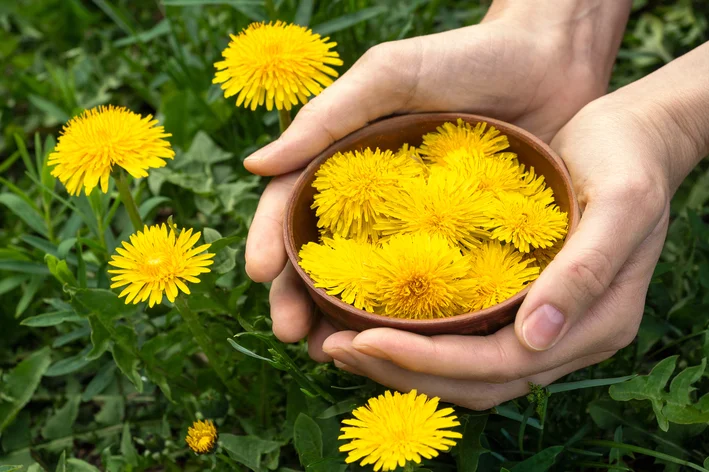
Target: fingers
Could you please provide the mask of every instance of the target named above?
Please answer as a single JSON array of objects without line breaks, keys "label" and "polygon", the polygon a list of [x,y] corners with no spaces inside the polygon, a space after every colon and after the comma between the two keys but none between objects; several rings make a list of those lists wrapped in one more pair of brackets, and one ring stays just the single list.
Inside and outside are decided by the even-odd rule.
[{"label": "fingers", "polygon": [[551,370],[597,352],[615,351],[629,344],[635,336],[643,312],[645,296],[652,272],[662,247],[666,225],[666,218],[629,259],[604,295],[593,304],[582,318],[570,328],[565,337],[552,349],[544,351],[530,351],[519,342],[513,326],[508,326],[490,336],[474,336],[442,335],[429,337],[388,328],[370,329],[356,335],[352,341],[352,349],[362,354],[388,361],[410,371],[459,379],[464,379],[495,383],[506,383]]},{"label": "fingers", "polygon": [[313,322],[314,315],[313,310],[313,302],[292,265],[288,263],[278,277],[273,281],[269,296],[273,326],[273,331],[277,338],[283,342],[289,343],[298,341],[307,335]]},{"label": "fingers", "polygon": [[267,186],[262,195],[251,225],[247,239],[245,255],[246,263],[245,269],[250,278],[257,282],[265,282],[273,280],[284,268],[287,257],[284,245],[283,236],[284,213],[287,200],[300,173],[294,172],[289,174],[274,178]]},{"label": "fingers", "polygon": [[607,201],[593,201],[589,203],[576,232],[572,234],[560,252],[535,282],[518,312],[515,325],[517,335],[522,345],[531,350],[538,351],[547,350],[556,344],[591,306],[597,300],[604,294],[620,269],[630,256],[655,227],[661,215],[654,210],[644,211],[628,201],[611,199]]},{"label": "fingers", "polygon": [[349,331],[343,331],[335,334],[326,340],[324,348],[335,360],[335,366],[359,375],[364,375],[386,386],[406,393],[414,388],[427,395],[438,396],[443,400],[476,410],[488,409],[508,400],[524,395],[529,391],[528,382],[546,385],[571,372],[607,359],[613,352],[605,352],[587,356],[546,372],[502,384],[493,384],[476,381],[446,378],[434,375],[408,371],[388,361],[368,356],[350,347],[357,333]]},{"label": "fingers", "polygon": [[323,363],[332,361],[331,357],[323,351],[323,342],[338,330],[324,317],[320,316],[315,323],[314,327],[309,334],[308,339],[308,351],[311,358],[317,362]]},{"label": "fingers", "polygon": [[280,138],[247,158],[243,164],[249,171],[261,175],[276,175],[302,168],[315,156],[335,141],[362,127],[370,121],[393,113],[407,102],[410,94],[415,88],[411,83],[417,73],[416,62],[407,56],[417,52],[418,39],[393,43],[385,43],[370,50],[346,73],[300,110],[293,122]]}]

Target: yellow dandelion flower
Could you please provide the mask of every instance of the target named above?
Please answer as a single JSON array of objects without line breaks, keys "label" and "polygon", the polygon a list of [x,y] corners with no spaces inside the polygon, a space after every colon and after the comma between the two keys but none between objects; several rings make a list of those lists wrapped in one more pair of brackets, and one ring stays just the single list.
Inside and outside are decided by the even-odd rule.
[{"label": "yellow dandelion flower", "polygon": [[342,433],[338,439],[351,441],[341,446],[339,451],[348,452],[346,463],[360,462],[361,466],[374,464],[374,471],[391,471],[404,466],[410,461],[421,463],[422,458],[430,459],[437,456],[440,451],[447,451],[456,444],[456,439],[461,439],[463,435],[450,429],[460,425],[452,408],[438,409],[439,401],[437,397],[429,398],[424,394],[417,394],[416,389],[406,394],[386,392],[382,395],[370,399],[366,405],[353,410],[354,419],[343,419]]},{"label": "yellow dandelion flower", "polygon": [[564,239],[558,239],[551,247],[545,248],[537,248],[532,250],[525,257],[530,260],[530,265],[539,266],[540,271],[545,269],[547,267],[560,251],[563,245]]},{"label": "yellow dandelion flower", "polygon": [[476,184],[459,173],[443,168],[431,168],[428,180],[422,177],[402,183],[400,191],[390,193],[382,211],[383,217],[374,225],[374,229],[381,232],[382,236],[422,232],[443,237],[452,245],[470,249],[480,244],[481,239],[487,237],[489,233],[483,228],[490,224],[489,212],[495,201],[492,194],[478,189]]},{"label": "yellow dandelion flower", "polygon": [[195,421],[192,426],[188,428],[188,433],[185,440],[189,447],[197,454],[203,454],[211,452],[214,448],[218,436],[216,428],[212,420],[208,420],[204,421]]},{"label": "yellow dandelion flower", "polygon": [[477,287],[477,294],[471,307],[474,310],[480,310],[497,304],[511,297],[523,289],[526,284],[536,279],[540,271],[539,267],[532,267],[529,259],[523,259],[523,255],[517,251],[510,245],[503,245],[496,241],[489,241],[471,253],[470,266],[470,276]]},{"label": "yellow dandelion flower", "polygon": [[117,268],[107,272],[113,273],[111,289],[128,285],[118,297],[126,296],[125,303],[137,303],[148,300],[151,307],[162,302],[163,292],[172,303],[178,295],[178,289],[187,294],[191,293],[185,282],[199,283],[198,275],[210,272],[208,266],[212,265],[214,254],[205,252],[212,244],[206,244],[194,247],[200,236],[199,232],[193,234],[193,229],[183,230],[177,237],[173,228],[168,229],[164,224],[147,227],[130,236],[130,242],[122,242],[123,247],[115,249],[118,255],[113,255],[109,264]]},{"label": "yellow dandelion flower", "polygon": [[156,126],[157,122],[151,115],[144,117],[122,107],[101,106],[83,112],[80,116],[72,118],[64,127],[55,149],[49,156],[48,165],[54,167],[51,173],[63,183],[70,195],[78,195],[83,187],[87,195],[99,184],[105,194],[108,190],[109,177],[115,165],[124,169],[135,178],[146,177],[148,168],[164,167],[166,159],[175,158],[169,142],[163,139],[172,135],[164,132],[163,126]]},{"label": "yellow dandelion flower", "polygon": [[390,151],[372,150],[368,148],[363,151],[356,151],[336,154],[324,162],[315,175],[313,186],[317,191],[313,205],[318,219],[318,227],[328,229],[334,234],[347,237],[377,241],[379,236],[374,229],[374,223],[380,217],[386,198],[408,179],[420,175],[423,171],[423,167],[408,156],[399,154],[395,155]]},{"label": "yellow dandelion flower", "polygon": [[371,269],[376,274],[376,280],[372,280],[370,290],[377,294],[381,313],[388,316],[413,319],[430,319],[451,316],[466,312],[475,295],[475,285],[469,278],[469,256],[462,255],[459,249],[450,245],[446,239],[426,233],[415,233],[406,235],[396,235],[389,238],[375,254],[372,260]]},{"label": "yellow dandelion flower", "polygon": [[324,237],[321,244],[311,242],[303,246],[300,252],[300,265],[313,280],[316,287],[323,288],[330,295],[339,296],[344,302],[373,313],[376,303],[374,294],[368,289],[368,283],[374,275],[369,271],[369,264],[376,249],[373,244],[343,238],[338,235],[332,238]]},{"label": "yellow dandelion flower", "polygon": [[267,110],[274,108],[290,110],[295,104],[307,102],[309,96],[317,95],[337,77],[337,72],[328,65],[339,66],[343,64],[337,52],[329,50],[337,45],[304,27],[278,21],[274,24],[253,23],[237,36],[230,35],[231,41],[222,54],[224,60],[214,64],[217,70],[213,83],[220,84],[226,98],[239,94],[235,105],[249,107],[253,110],[265,103]]},{"label": "yellow dandelion flower", "polygon": [[420,147],[420,153],[425,159],[435,163],[445,163],[451,158],[451,154],[461,149],[471,152],[478,151],[487,157],[494,157],[502,159],[516,158],[516,154],[509,152],[499,152],[509,148],[509,142],[507,136],[501,135],[500,131],[484,122],[481,122],[473,126],[459,118],[456,124],[448,122],[437,128],[437,131],[423,136],[423,143]]},{"label": "yellow dandelion flower", "polygon": [[547,206],[544,202],[529,198],[517,193],[506,192],[500,195],[498,201],[491,209],[492,222],[490,228],[492,238],[511,243],[521,252],[528,253],[533,248],[549,248],[555,241],[563,238],[567,232],[568,218],[566,212],[561,212],[555,204]]}]

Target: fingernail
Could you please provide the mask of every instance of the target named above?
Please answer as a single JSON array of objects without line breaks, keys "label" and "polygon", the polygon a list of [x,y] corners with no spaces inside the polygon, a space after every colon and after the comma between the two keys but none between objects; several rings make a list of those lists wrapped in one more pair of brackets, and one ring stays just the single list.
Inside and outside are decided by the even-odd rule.
[{"label": "fingernail", "polygon": [[565,323],[565,317],[557,308],[547,304],[539,307],[524,321],[522,328],[522,334],[527,344],[533,349],[541,351],[548,349],[554,345]]},{"label": "fingernail", "polygon": [[356,338],[352,345],[356,350],[364,354],[377,358],[385,360],[391,360],[387,354],[380,350],[376,348],[366,344],[357,344]]},{"label": "fingernail", "polygon": [[352,366],[356,366],[357,362],[356,357],[346,350],[337,348],[333,349],[327,349],[323,347],[324,352],[333,358],[333,359],[345,364]]}]

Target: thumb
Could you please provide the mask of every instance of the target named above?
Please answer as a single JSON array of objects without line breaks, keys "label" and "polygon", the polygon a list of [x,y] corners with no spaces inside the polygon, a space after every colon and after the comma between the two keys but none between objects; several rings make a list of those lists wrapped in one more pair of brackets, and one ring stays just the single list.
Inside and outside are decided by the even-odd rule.
[{"label": "thumb", "polygon": [[658,222],[662,212],[649,207],[653,202],[642,200],[648,193],[637,193],[630,199],[623,189],[624,197],[607,199],[596,202],[589,202],[577,229],[569,238],[559,253],[533,284],[518,312],[515,324],[516,335],[524,347],[536,351],[547,350],[559,341],[575,322],[579,320],[594,302],[604,294],[620,269],[633,252],[650,233]]},{"label": "thumb", "polygon": [[244,162],[246,169],[253,173],[261,175],[278,175],[302,168],[314,157],[334,142],[364,126],[370,121],[396,112],[408,102],[414,90],[417,77],[416,61],[411,59],[411,53],[419,54],[417,42],[413,40],[406,40],[393,43],[384,43],[370,49],[350,70],[302,108],[287,130],[276,140],[248,157]]}]

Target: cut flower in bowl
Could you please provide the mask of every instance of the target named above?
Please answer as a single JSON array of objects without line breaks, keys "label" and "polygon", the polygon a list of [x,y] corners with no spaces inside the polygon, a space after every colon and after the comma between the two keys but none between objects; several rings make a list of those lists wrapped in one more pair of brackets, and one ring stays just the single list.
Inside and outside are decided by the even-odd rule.
[{"label": "cut flower in bowl", "polygon": [[558,252],[579,221],[579,212],[568,173],[561,159],[541,140],[513,125],[480,116],[436,113],[400,116],[376,122],[336,142],[309,165],[296,184],[286,209],[285,244],[290,260],[318,306],[339,327],[357,330],[386,326],[426,334],[488,334],[512,322],[518,308],[531,285]]}]

